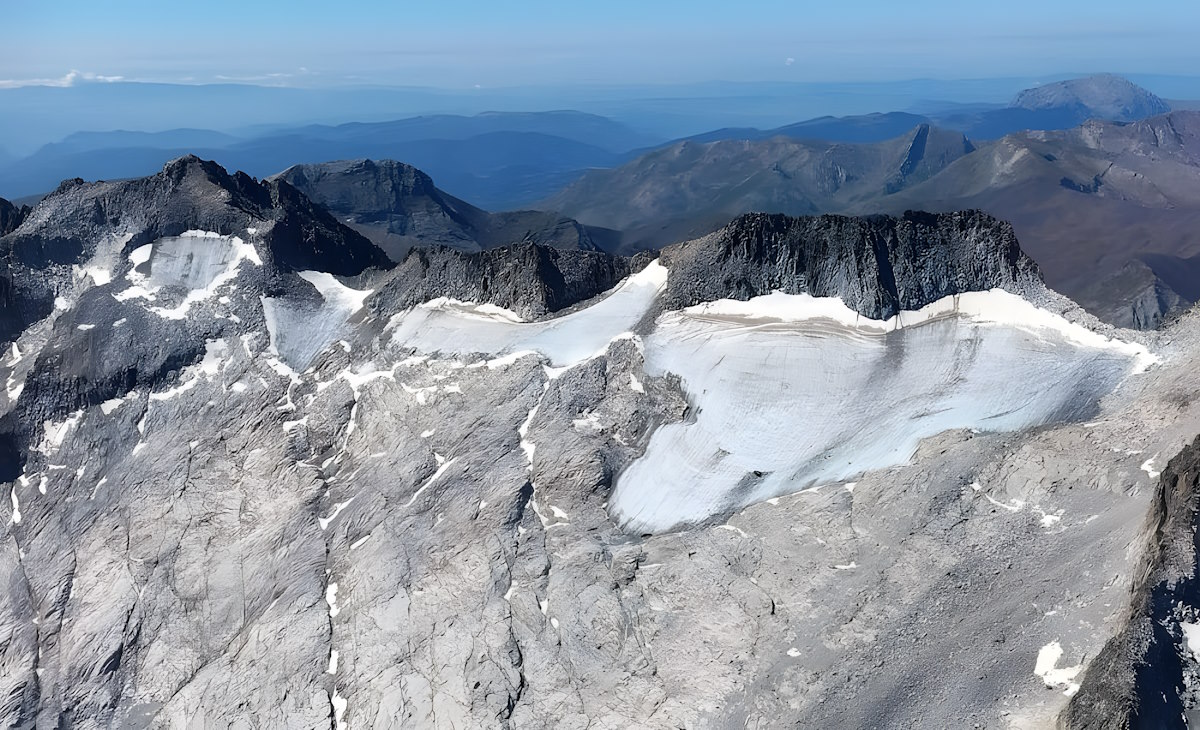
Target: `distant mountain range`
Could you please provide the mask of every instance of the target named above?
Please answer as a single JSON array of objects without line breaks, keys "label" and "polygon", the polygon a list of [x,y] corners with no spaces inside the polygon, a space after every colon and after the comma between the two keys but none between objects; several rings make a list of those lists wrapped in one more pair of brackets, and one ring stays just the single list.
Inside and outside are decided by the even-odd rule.
[{"label": "distant mountain range", "polygon": [[856,210],[892,211],[916,207],[932,211],[979,207],[1013,223],[1025,250],[1039,262],[1048,284],[1108,321],[1128,326],[1155,327],[1166,317],[1200,300],[1200,290],[1185,272],[1196,271],[1195,257],[1200,254],[1200,112],[1176,112],[1133,123],[1091,121],[1068,131],[1016,132],[952,164],[932,179],[869,206],[859,205]]},{"label": "distant mountain range", "polygon": [[513,208],[551,194],[590,168],[611,166],[629,159],[626,151],[646,146],[654,139],[603,117],[575,112],[495,113],[468,117],[443,115],[386,122],[304,127],[272,131],[247,139],[205,130],[182,129],[150,134],[137,132],[81,133],[44,147],[31,156],[0,167],[0,194],[10,199],[50,191],[64,178],[121,179],[150,174],[170,160],[191,153],[262,178],[294,165],[355,158],[400,159],[430,172],[453,192],[494,210]]},{"label": "distant mountain range", "polygon": [[686,139],[705,142],[732,139],[756,140],[779,136],[837,142],[876,142],[894,138],[920,124],[929,124],[961,132],[975,140],[991,140],[1022,130],[1056,130],[1074,127],[1092,118],[1113,121],[1133,121],[1169,112],[1172,108],[1166,101],[1120,76],[1102,74],[1048,84],[1024,90],[1008,105],[949,105],[940,111],[923,115],[904,112],[878,113],[841,117],[824,117],[771,129],[727,128],[692,136]]},{"label": "distant mountain range", "polygon": [[922,124],[899,137],[881,143],[849,144],[797,140],[779,136],[757,141],[725,140],[708,143],[685,141],[649,153],[619,168],[590,172],[545,203],[545,208],[564,211],[588,225],[602,225],[624,231],[627,248],[653,248],[710,232],[739,214],[757,211],[804,215],[845,209],[859,202],[878,200],[926,179],[976,148],[961,133],[942,130]]},{"label": "distant mountain range", "polygon": [[[1200,288],[1189,284],[1200,259],[1200,205],[1194,112],[1164,114],[1168,102],[1118,76],[1100,75],[1037,86],[1021,92],[1006,106],[945,104],[929,115],[900,112],[818,118],[766,130],[742,127],[716,130],[660,146],[655,139],[605,117],[574,112],[420,116],[396,121],[265,129],[235,135],[198,128],[153,132],[83,132],[46,146],[30,157],[0,165],[0,193],[13,198],[54,189],[63,178],[121,179],[148,174],[168,160],[192,152],[256,176],[284,180],[398,260],[413,246],[446,246],[472,252],[523,240],[563,248],[629,253],[702,235],[747,212],[864,214],[978,208],[1013,222],[1024,246],[1041,263],[1049,284],[1113,323],[1150,328],[1200,298]],[[0,213],[0,227],[12,228],[23,215],[20,206],[10,206]],[[489,212],[532,207],[543,211]]]},{"label": "distant mountain range", "polygon": [[492,214],[439,190],[428,175],[409,165],[389,160],[379,161],[357,160],[295,166],[276,176],[327,208],[347,225],[364,235],[385,251],[393,261],[401,261],[411,247],[438,245],[466,251],[477,251],[515,243],[536,243],[560,249],[616,250],[621,236],[617,231],[582,225],[571,219],[542,211],[520,211]]},{"label": "distant mountain range", "polygon": [[[523,208],[556,192],[590,169],[614,167],[663,145],[663,140],[602,116],[568,111],[528,113],[487,113],[470,116],[438,114],[381,122],[258,128],[233,134],[203,129],[178,129],[152,133],[120,131],[75,133],[20,160],[0,160],[0,194],[11,199],[48,192],[64,178],[119,179],[151,174],[172,158],[193,153],[256,176],[269,176],[293,165],[343,159],[393,159],[417,166],[435,177],[446,191],[490,210]],[[845,117],[826,116],[774,128],[724,128],[688,137],[688,141],[757,140],[780,136],[797,139],[857,143],[892,140],[922,123],[962,132],[974,140],[987,140],[1025,129],[1055,130],[1071,127],[1093,117],[1123,122],[1164,112],[1170,107],[1161,99],[1120,77],[1103,75],[1039,86],[1022,92],[1007,106],[942,104],[938,113],[887,112]],[[289,94],[272,91],[261,97],[285,104]]]},{"label": "distant mountain range", "polygon": [[975,144],[960,134],[923,125],[888,142],[865,144],[816,143],[777,137],[756,141],[680,142],[611,170],[592,171],[545,203],[587,224],[623,229],[627,248],[650,247],[712,231],[733,215],[751,211],[809,214],[820,212],[895,213],[910,209],[940,211],[979,208],[1013,223],[1024,248],[1040,263],[1048,284],[1112,323],[1148,328],[1200,298],[1200,290],[1179,272],[1189,271],[1200,252],[1200,112],[1177,112],[1134,123],[1091,121],[1070,130],[1015,133],[994,142]]}]

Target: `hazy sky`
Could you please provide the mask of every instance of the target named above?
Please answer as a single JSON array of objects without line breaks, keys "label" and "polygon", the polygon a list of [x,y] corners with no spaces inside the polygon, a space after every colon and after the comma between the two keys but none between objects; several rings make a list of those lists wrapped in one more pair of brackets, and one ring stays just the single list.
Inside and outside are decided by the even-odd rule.
[{"label": "hazy sky", "polygon": [[830,81],[989,77],[1103,71],[1126,73],[1191,74],[1200,66],[1195,36],[1200,30],[1200,1],[1164,0],[1147,9],[1124,0],[1013,0],[967,3],[957,0],[822,0],[606,0],[597,3],[574,0],[456,0],[371,2],[224,0],[181,2],[130,0],[7,0],[0,8],[6,32],[0,51],[0,83],[7,85],[47,80],[113,77],[141,80],[203,82],[237,80],[308,86],[352,82],[457,87],[544,84],[730,81]]}]

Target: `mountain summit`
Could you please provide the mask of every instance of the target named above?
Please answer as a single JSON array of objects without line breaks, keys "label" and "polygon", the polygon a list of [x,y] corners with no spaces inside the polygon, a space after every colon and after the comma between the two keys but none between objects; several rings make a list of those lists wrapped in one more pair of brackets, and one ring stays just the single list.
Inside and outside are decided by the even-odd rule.
[{"label": "mountain summit", "polygon": [[1111,74],[1101,74],[1048,84],[1021,91],[1012,103],[1013,107],[1036,111],[1043,110],[1073,108],[1086,112],[1088,116],[1114,121],[1133,121],[1169,112],[1171,107],[1162,99],[1145,89],[1120,76]]},{"label": "mountain summit", "polygon": [[611,230],[586,226],[552,212],[524,211],[489,213],[437,188],[430,176],[410,165],[392,160],[355,160],[293,166],[273,178],[285,181],[327,208],[347,224],[380,246],[393,260],[400,261],[411,247],[441,245],[465,251],[478,251],[521,242],[541,244],[559,249],[611,250],[617,246],[619,234]]}]

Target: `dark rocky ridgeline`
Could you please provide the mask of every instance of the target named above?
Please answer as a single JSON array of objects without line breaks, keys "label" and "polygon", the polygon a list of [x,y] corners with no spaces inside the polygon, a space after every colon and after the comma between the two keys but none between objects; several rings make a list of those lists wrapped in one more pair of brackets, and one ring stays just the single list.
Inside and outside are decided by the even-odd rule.
[{"label": "dark rocky ridgeline", "polygon": [[403,262],[389,273],[389,280],[368,303],[377,313],[390,314],[440,296],[469,301],[491,303],[511,310],[526,318],[537,318],[560,311],[607,291],[631,273],[643,267],[652,259],[651,255],[627,258],[595,251],[561,250],[530,243],[524,243],[471,254],[447,248],[413,249]]},{"label": "dark rocky ridgeline", "polygon": [[1010,225],[979,211],[942,214],[909,212],[898,218],[881,216],[858,218],[831,215],[795,218],[781,215],[751,214],[740,217],[715,234],[663,250],[662,261],[671,271],[663,306],[678,308],[723,298],[745,299],[779,290],[791,294],[807,293],[818,297],[838,297],[862,315],[873,318],[887,318],[902,310],[914,310],[948,295],[1000,287],[1020,294],[1041,280],[1035,263],[1022,252]]},{"label": "dark rocky ridgeline", "polygon": [[1200,623],[1200,576],[1197,559],[1200,554],[1200,437],[1174,457],[1161,473],[1145,530],[1147,542],[1140,579],[1135,585],[1125,626],[1090,663],[1078,691],[1060,717],[1057,725],[1065,730],[1131,730],[1137,728],[1185,728],[1200,718],[1200,666],[1191,654],[1179,622]]},{"label": "dark rocky ridgeline", "polygon": [[[111,284],[83,290],[56,319],[30,370],[22,376],[24,386],[15,406],[0,419],[0,452],[20,455],[42,422],[123,395],[137,388],[152,388],[203,357],[206,341],[262,325],[258,296],[312,290],[292,273],[299,270],[316,270],[347,276],[391,266],[390,260],[367,239],[338,223],[329,213],[283,181],[259,182],[241,173],[231,175],[218,165],[191,156],[174,160],[155,176],[116,183],[67,181],[45,199],[0,244],[4,260],[0,276],[0,339],[7,343],[52,312],[56,301],[76,290],[77,266],[87,264],[100,245],[115,236],[130,237],[114,258]],[[140,246],[192,229],[242,236],[255,246],[264,265],[242,268],[243,285],[234,295],[237,318],[205,317],[166,319],[150,313],[137,301],[119,301],[110,295],[127,286],[123,279],[131,267],[127,253]],[[0,479],[12,479],[20,460],[0,459]]]},{"label": "dark rocky ridgeline", "polygon": [[18,227],[31,210],[28,206],[23,206],[19,207],[7,200],[0,198],[0,236],[6,235]]},{"label": "dark rocky ridgeline", "polygon": [[391,266],[385,254],[363,237],[338,223],[332,216],[283,181],[259,182],[241,172],[231,175],[215,163],[188,156],[170,162],[156,175],[128,181],[87,183],[77,179],[64,182],[25,217],[20,225],[0,240],[0,252],[6,264],[0,274],[0,293],[5,308],[0,316],[0,341],[9,342],[30,324],[49,315],[57,292],[66,287],[74,274],[70,266],[86,263],[105,236],[129,234],[122,254],[160,238],[195,229],[246,236],[246,227],[265,227],[257,245],[270,273],[314,269],[342,275],[355,275],[368,268]]},{"label": "dark rocky ridgeline", "polygon": [[419,169],[393,160],[353,160],[294,166],[273,178],[287,182],[372,240],[396,260],[401,260],[411,247],[446,246],[466,251],[478,251],[521,242],[542,244],[553,248],[613,251],[620,241],[617,231],[587,226],[552,212],[530,211],[490,213],[438,189],[431,178]]},{"label": "dark rocky ridgeline", "polygon": [[78,179],[67,181],[43,200],[1,244],[10,257],[30,267],[80,263],[93,252],[98,241],[107,234],[132,233],[125,252],[156,239],[193,229],[243,235],[247,226],[275,223],[271,230],[263,232],[264,258],[269,255],[278,266],[293,269],[313,268],[345,275],[356,274],[369,267],[386,267],[390,262],[377,247],[340,224],[327,212],[283,181],[258,181],[240,172],[231,175],[216,163],[188,156],[169,162],[159,174],[129,181],[86,183]]}]

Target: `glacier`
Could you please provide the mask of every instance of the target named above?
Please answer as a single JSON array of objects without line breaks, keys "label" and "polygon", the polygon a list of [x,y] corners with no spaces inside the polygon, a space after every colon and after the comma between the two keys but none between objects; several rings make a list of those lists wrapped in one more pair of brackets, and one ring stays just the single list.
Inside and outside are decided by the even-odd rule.
[{"label": "glacier", "polygon": [[[863,473],[907,463],[923,439],[951,429],[1015,431],[1049,423],[1084,420],[1095,412],[1098,402],[1130,375],[1145,371],[1156,359],[1140,345],[1106,337],[1001,289],[950,296],[885,320],[869,319],[848,308],[840,299],[773,293],[746,301],[722,300],[657,315],[641,340],[647,376],[679,376],[690,403],[687,420],[658,427],[643,453],[619,475],[609,506],[613,518],[628,532],[655,533],[693,525],[771,498],[853,478]],[[629,335],[652,314],[670,272],[656,261],[598,301],[556,319],[524,324],[508,312],[440,299],[397,314],[390,323],[393,345],[423,352],[490,358],[493,366],[533,352],[546,358],[553,374],[604,352],[611,340]]]}]

